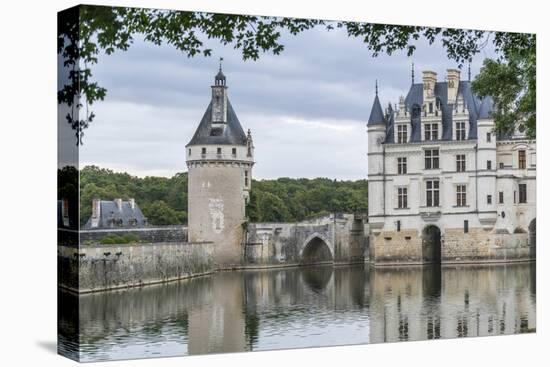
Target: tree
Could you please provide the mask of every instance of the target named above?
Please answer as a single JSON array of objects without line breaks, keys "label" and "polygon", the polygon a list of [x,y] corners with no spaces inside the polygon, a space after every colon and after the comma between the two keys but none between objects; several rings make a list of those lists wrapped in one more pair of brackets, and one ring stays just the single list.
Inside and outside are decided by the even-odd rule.
[{"label": "tree", "polygon": [[[345,29],[350,37],[361,38],[374,57],[382,53],[390,54],[399,50],[406,50],[408,56],[415,54],[417,40],[424,39],[431,43],[440,42],[447,52],[448,57],[461,65],[469,60],[491,42],[500,56],[496,63],[501,66],[486,63],[476,79],[475,90],[481,94],[492,94],[499,113],[495,114],[496,131],[510,131],[514,126],[524,127],[531,136],[535,135],[535,102],[536,84],[535,35],[473,30],[391,25],[350,22],[338,22],[293,18],[220,14],[152,9],[94,6],[79,6],[63,12],[58,19],[58,53],[63,59],[65,67],[70,70],[65,84],[58,92],[58,103],[66,103],[72,110],[66,118],[75,131],[77,145],[82,143],[84,131],[94,119],[94,114],[88,110],[87,106],[105,98],[107,90],[94,81],[91,66],[97,63],[100,51],[109,55],[118,50],[127,50],[131,45],[136,34],[143,35],[145,41],[158,45],[165,43],[175,47],[188,57],[211,56],[212,52],[205,41],[211,40],[242,51],[243,60],[256,60],[265,52],[279,54],[285,49],[280,39],[283,31],[295,35],[315,27],[323,27],[329,31],[336,27]],[[496,86],[481,86],[483,79],[495,78],[495,73],[508,76],[498,80]],[[512,91],[506,91],[508,81],[514,81]]]},{"label": "tree", "polygon": [[517,129],[521,132],[525,132],[529,138],[536,138],[536,40],[535,35],[527,34],[500,34],[496,40],[497,46],[502,49],[503,56],[496,60],[485,59],[480,73],[472,83],[474,91],[480,96],[493,96],[496,105],[493,114],[496,125],[495,131],[499,134],[508,134]]},{"label": "tree", "polygon": [[158,200],[148,205],[143,206],[142,209],[143,214],[147,217],[149,223],[153,225],[175,225],[180,223],[180,218],[177,211],[170,207],[163,201]]}]

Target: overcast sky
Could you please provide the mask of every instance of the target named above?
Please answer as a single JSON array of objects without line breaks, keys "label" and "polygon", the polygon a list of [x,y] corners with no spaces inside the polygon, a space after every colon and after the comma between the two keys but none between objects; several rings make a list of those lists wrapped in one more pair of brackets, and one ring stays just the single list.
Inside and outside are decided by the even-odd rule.
[{"label": "overcast sky", "polygon": [[[92,105],[96,118],[87,130],[80,156],[82,166],[92,164],[140,176],[155,175],[168,177],[187,170],[185,162],[185,146],[191,138],[210,100],[211,86],[218,67],[218,57],[224,57],[223,70],[227,78],[229,98],[245,131],[250,128],[254,139],[256,164],[253,173],[255,178],[300,177],[327,177],[341,180],[367,178],[367,143],[366,124],[374,96],[375,79],[379,81],[379,95],[383,104],[398,102],[399,95],[405,95],[411,83],[411,62],[415,63],[416,81],[421,81],[421,70],[431,69],[437,72],[439,80],[443,80],[446,69],[457,67],[455,63],[447,59],[440,43],[430,46],[421,42],[412,59],[403,52],[373,58],[360,39],[350,38],[341,30],[328,31],[318,28],[296,36],[284,36],[285,50],[279,55],[263,54],[258,61],[243,61],[240,52],[214,43],[209,44],[213,49],[213,56],[188,58],[171,46],[156,46],[137,39],[128,51],[101,57],[92,70],[100,85],[108,89],[107,98]],[[472,63],[472,76],[477,73],[484,57],[482,52]],[[467,79],[467,72],[463,69],[462,79]]]}]

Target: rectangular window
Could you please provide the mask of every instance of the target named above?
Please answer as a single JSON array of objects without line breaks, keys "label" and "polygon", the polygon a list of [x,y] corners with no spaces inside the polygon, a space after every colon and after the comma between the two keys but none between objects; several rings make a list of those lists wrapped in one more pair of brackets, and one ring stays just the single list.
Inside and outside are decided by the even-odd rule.
[{"label": "rectangular window", "polygon": [[465,172],[466,168],[466,156],[465,154],[461,154],[456,156],[456,171],[459,172]]},{"label": "rectangular window", "polygon": [[425,169],[439,169],[439,150],[437,149],[427,149],[429,150],[425,150]]},{"label": "rectangular window", "polygon": [[491,142],[491,134],[489,131],[486,136],[486,140],[487,142]]},{"label": "rectangular window", "polygon": [[525,184],[519,184],[519,203],[527,203],[527,185]]},{"label": "rectangular window", "polygon": [[401,229],[401,222],[399,219],[396,223],[397,231],[399,232]]},{"label": "rectangular window", "polygon": [[466,185],[457,185],[456,188],[456,205],[459,206],[466,206]]},{"label": "rectangular window", "polygon": [[501,190],[499,193],[499,204],[503,204],[504,202],[504,194]]},{"label": "rectangular window", "polygon": [[518,153],[518,165],[519,169],[525,169],[526,167],[526,154],[525,150],[519,150]]},{"label": "rectangular window", "polygon": [[426,206],[431,207],[438,207],[439,205],[439,180],[428,180],[430,181],[426,181]]},{"label": "rectangular window", "polygon": [[405,157],[399,157],[397,158],[398,168],[398,174],[406,174],[407,172],[407,158]]},{"label": "rectangular window", "polygon": [[487,195],[487,204],[490,204],[488,205],[492,204],[492,195]]},{"label": "rectangular window", "polygon": [[219,147],[217,149],[217,154],[220,155],[222,154],[222,149],[223,148]]},{"label": "rectangular window", "polygon": [[516,195],[517,197],[516,192],[514,189],[513,196],[513,202],[515,205],[516,201]]},{"label": "rectangular window", "polygon": [[492,161],[488,160],[487,163],[487,170],[491,170],[492,168]]},{"label": "rectangular window", "polygon": [[237,153],[237,149],[236,148],[232,148],[232,156],[234,156],[235,157]]},{"label": "rectangular window", "polygon": [[465,122],[457,122],[456,125],[456,140],[465,140],[466,138],[466,129]]},{"label": "rectangular window", "polygon": [[431,124],[427,123],[429,124],[424,124],[425,140],[429,141],[438,139],[438,125],[437,123]]},{"label": "rectangular window", "polygon": [[469,224],[468,220],[464,220],[464,233],[468,233],[469,231]]},{"label": "rectangular window", "polygon": [[499,168],[502,169],[504,169],[504,163],[502,162],[499,163]]},{"label": "rectangular window", "polygon": [[433,103],[429,103],[429,112],[430,114],[433,113]]},{"label": "rectangular window", "polygon": [[203,155],[206,155],[206,149],[204,146],[201,151],[202,156]]},{"label": "rectangular window", "polygon": [[403,209],[408,207],[407,196],[407,188],[398,188],[398,208]]},{"label": "rectangular window", "polygon": [[190,147],[188,150],[188,155],[191,156],[191,151],[192,151]]},{"label": "rectangular window", "polygon": [[398,125],[398,143],[406,143],[407,141],[407,125]]}]

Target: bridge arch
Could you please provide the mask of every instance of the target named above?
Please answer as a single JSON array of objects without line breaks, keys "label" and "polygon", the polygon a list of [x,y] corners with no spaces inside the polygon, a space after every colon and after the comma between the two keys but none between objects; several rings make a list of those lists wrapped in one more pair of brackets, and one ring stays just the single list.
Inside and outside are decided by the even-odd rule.
[{"label": "bridge arch", "polygon": [[442,237],[442,233],[439,227],[435,225],[431,224],[423,228],[421,237],[422,239],[422,261],[425,263],[432,263],[439,264],[441,263]]},{"label": "bridge arch", "polygon": [[300,264],[310,264],[332,262],[334,261],[334,251],[332,243],[323,235],[317,232],[308,236],[300,248],[299,254]]}]

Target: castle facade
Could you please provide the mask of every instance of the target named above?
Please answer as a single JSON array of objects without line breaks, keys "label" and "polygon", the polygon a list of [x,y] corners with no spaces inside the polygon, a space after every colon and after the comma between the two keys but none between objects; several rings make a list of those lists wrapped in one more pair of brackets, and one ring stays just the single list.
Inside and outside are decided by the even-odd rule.
[{"label": "castle facade", "polygon": [[423,71],[422,83],[412,83],[406,97],[401,97],[398,103],[383,110],[377,91],[367,125],[368,139],[369,218],[371,259],[375,264],[422,263],[449,263],[520,260],[534,257],[536,204],[536,142],[520,132],[507,136],[496,136],[494,132],[493,101],[491,97],[478,98],[472,90],[470,81],[460,80],[460,70],[449,69],[444,81],[438,81],[434,71]]}]

